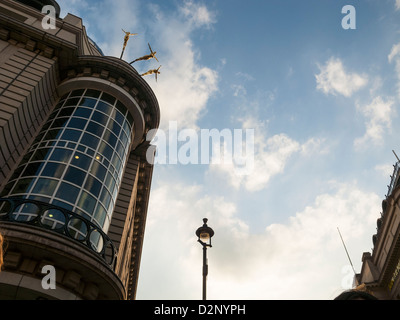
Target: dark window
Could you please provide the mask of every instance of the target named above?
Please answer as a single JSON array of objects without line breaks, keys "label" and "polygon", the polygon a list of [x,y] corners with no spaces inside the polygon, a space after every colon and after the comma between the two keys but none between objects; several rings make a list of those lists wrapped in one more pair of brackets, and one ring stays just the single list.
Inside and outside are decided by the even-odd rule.
[{"label": "dark window", "polygon": [[117,138],[111,131],[107,130],[106,129],[103,138],[103,140],[107,141],[111,146],[115,148],[117,143]]},{"label": "dark window", "polygon": [[68,126],[68,128],[74,128],[81,129],[83,130],[87,122],[87,120],[86,119],[78,118],[72,118],[69,123]]},{"label": "dark window", "polygon": [[31,160],[33,163],[33,161],[37,161],[46,160],[49,156],[51,149],[47,148],[42,148],[44,149],[38,149],[33,156]]},{"label": "dark window", "polygon": [[106,208],[108,208],[111,200],[111,196],[109,192],[104,188],[103,189],[100,197],[100,201],[104,204]]},{"label": "dark window", "polygon": [[72,211],[73,208],[74,207],[62,201],[57,200],[53,200],[52,203],[53,205],[58,206],[65,209]]},{"label": "dark window", "polygon": [[73,141],[77,142],[79,139],[82,133],[82,131],[67,129],[65,129],[65,131],[61,138],[62,140]]},{"label": "dark window", "polygon": [[23,174],[23,176],[37,176],[42,168],[43,166],[43,162],[34,162],[36,163],[32,163],[28,164]]},{"label": "dark window", "polygon": [[75,109],[75,107],[67,107],[69,108],[65,108],[61,109],[60,113],[58,114],[57,118],[64,117],[70,117],[74,111]]},{"label": "dark window", "polygon": [[72,97],[78,97],[82,96],[83,92],[84,94],[84,89],[79,89],[72,91],[71,96]]},{"label": "dark window", "polygon": [[58,182],[59,181],[55,180],[44,178],[39,178],[35,186],[32,191],[32,193],[36,193],[36,194],[52,196],[57,186]]},{"label": "dark window", "polygon": [[50,160],[58,161],[67,163],[70,159],[72,154],[72,151],[67,149],[56,148],[50,158]]},{"label": "dark window", "polygon": [[62,131],[62,129],[55,129],[53,130],[49,130],[46,135],[44,139],[45,140],[57,140],[60,135]]},{"label": "dark window", "polygon": [[114,105],[114,104],[116,100],[116,98],[104,92],[103,93],[101,97],[101,101],[102,100],[112,105]]},{"label": "dark window", "polygon": [[79,102],[80,98],[69,98],[66,102],[65,106],[76,106]]},{"label": "dark window", "polygon": [[91,120],[98,122],[103,125],[106,125],[108,120],[108,116],[103,113],[96,111],[95,111],[92,116]]},{"label": "dark window", "polygon": [[54,162],[48,162],[44,168],[41,174],[41,176],[46,176],[56,178],[61,178],[66,166],[63,164],[56,163]]},{"label": "dark window", "polygon": [[79,152],[75,152],[75,153],[72,159],[71,164],[72,164],[84,170],[87,170],[89,167],[91,163],[92,159],[89,157]]},{"label": "dark window", "polygon": [[88,193],[84,191],[82,191],[80,198],[77,204],[77,206],[86,211],[90,214],[92,214],[96,204],[96,199],[93,197]]},{"label": "dark window", "polygon": [[112,110],[112,107],[108,104],[104,102],[100,101],[99,102],[96,108],[96,109],[103,112],[108,115],[110,115]]},{"label": "dark window", "polygon": [[64,180],[75,184],[79,186],[80,186],[83,184],[86,174],[87,173],[79,169],[73,167],[69,167],[66,172],[64,178]]},{"label": "dark window", "polygon": [[86,90],[85,96],[90,97],[97,98],[99,97],[101,92],[96,90],[91,89],[87,89],[87,92]]},{"label": "dark window", "polygon": [[87,108],[83,107],[78,107],[75,112],[74,115],[75,116],[83,117],[84,118],[88,119],[90,116],[92,112],[92,109]]},{"label": "dark window", "polygon": [[83,106],[84,106],[92,108],[96,105],[97,100],[96,99],[88,98],[83,98],[80,104],[78,105]]},{"label": "dark window", "polygon": [[103,133],[104,129],[104,127],[103,127],[97,123],[90,121],[87,127],[86,131],[94,134],[98,136],[99,137],[101,137]]},{"label": "dark window", "polygon": [[86,133],[85,133],[82,138],[80,142],[82,144],[90,147],[96,150],[99,143],[99,138],[98,138],[93,135]]},{"label": "dark window", "polygon": [[98,180],[93,177],[89,175],[85,184],[84,188],[91,193],[96,197],[99,195],[102,185]]},{"label": "dark window", "polygon": [[113,149],[107,144],[104,142],[103,141],[100,145],[98,152],[104,156],[110,161],[112,158],[113,153]]},{"label": "dark window", "polygon": [[117,136],[119,136],[119,134],[121,130],[121,126],[117,123],[111,119],[108,124],[108,129],[109,129]]},{"label": "dark window", "polygon": [[95,176],[102,181],[103,181],[107,171],[105,167],[103,165],[96,161],[93,161],[92,167],[90,172]]},{"label": "dark window", "polygon": [[117,101],[116,107],[121,113],[121,114],[125,115],[127,111],[127,108],[119,101]]},{"label": "dark window", "polygon": [[67,201],[71,203],[75,203],[79,194],[80,189],[67,183],[62,182],[56,194],[56,197],[65,201]]},{"label": "dark window", "polygon": [[33,178],[26,178],[24,179],[20,179],[14,187],[11,193],[11,194],[24,193],[28,193],[32,186],[32,184],[35,179]]}]

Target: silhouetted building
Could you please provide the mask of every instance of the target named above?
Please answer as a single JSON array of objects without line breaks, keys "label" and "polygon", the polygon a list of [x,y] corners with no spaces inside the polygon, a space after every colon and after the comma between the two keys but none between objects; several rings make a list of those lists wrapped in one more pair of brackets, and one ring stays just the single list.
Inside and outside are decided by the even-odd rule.
[{"label": "silhouetted building", "polygon": [[[0,0],[0,231],[5,237],[7,245],[4,268],[0,275],[0,299],[135,299],[153,168],[147,160],[155,151],[145,137],[149,130],[158,128],[160,114],[157,99],[149,86],[131,65],[121,59],[105,56],[96,44],[88,37],[81,18],[69,14],[63,19],[59,19],[60,9],[55,0]],[[56,29],[44,29],[41,22],[45,16],[40,9],[45,5],[51,5],[57,10]],[[56,277],[56,289],[46,288],[41,282],[48,273],[42,273],[42,267],[54,266]],[[124,36],[121,32],[121,50]]]},{"label": "silhouetted building", "polygon": [[377,233],[372,237],[373,247],[372,255],[369,251],[362,255],[362,268],[360,274],[356,274],[355,281],[357,285],[365,284],[366,288],[377,297],[381,299],[400,299],[400,202],[400,162],[397,162],[394,167],[394,171],[391,180],[386,198],[382,202],[382,211],[381,216],[377,220]]}]

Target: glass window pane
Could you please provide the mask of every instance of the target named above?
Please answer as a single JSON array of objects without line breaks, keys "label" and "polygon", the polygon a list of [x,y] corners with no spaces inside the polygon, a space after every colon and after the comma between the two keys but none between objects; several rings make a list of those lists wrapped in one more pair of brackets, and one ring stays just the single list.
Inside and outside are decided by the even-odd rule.
[{"label": "glass window pane", "polygon": [[82,131],[75,130],[69,129],[65,129],[65,131],[61,138],[62,140],[73,141],[77,142],[79,139],[82,133]]},{"label": "glass window pane", "polygon": [[112,120],[110,120],[108,124],[108,129],[109,129],[117,136],[119,136],[119,134],[121,130],[121,126],[119,124]]},{"label": "glass window pane", "polygon": [[92,116],[91,120],[98,122],[103,125],[106,125],[108,120],[108,116],[101,112],[95,111]]},{"label": "glass window pane", "polygon": [[97,101],[96,99],[88,98],[82,98],[82,100],[80,104],[78,105],[80,106],[84,106],[92,108],[96,107],[95,106]]},{"label": "glass window pane", "polygon": [[77,204],[77,206],[86,211],[90,214],[92,214],[95,206],[96,204],[96,199],[93,197],[88,193],[84,191],[82,191],[80,198]]},{"label": "glass window pane", "polygon": [[102,184],[98,180],[93,177],[89,175],[85,184],[84,188],[91,193],[96,197],[99,195]]},{"label": "glass window pane", "polygon": [[104,205],[107,209],[109,205],[111,200],[111,195],[104,187],[101,193],[100,200]]},{"label": "glass window pane", "polygon": [[104,156],[109,160],[113,159],[112,158],[113,153],[113,149],[107,144],[104,142],[102,142],[99,147],[98,152]]},{"label": "glass window pane", "polygon": [[73,157],[71,163],[71,164],[80,168],[84,170],[87,170],[89,167],[91,163],[92,159],[89,157],[79,152],[76,152]]},{"label": "glass window pane", "polygon": [[86,119],[78,118],[72,118],[68,124],[68,128],[75,128],[83,130],[86,125],[87,121]]},{"label": "glass window pane", "polygon": [[35,186],[32,191],[32,193],[36,193],[42,195],[49,195],[49,196],[53,195],[54,192],[57,186],[58,182],[59,181],[55,180],[44,178],[39,178]]},{"label": "glass window pane", "polygon": [[32,163],[28,164],[23,174],[23,176],[37,176],[42,168],[43,166],[43,162],[34,162],[36,163]]},{"label": "glass window pane", "polygon": [[56,194],[56,197],[68,202],[73,203],[73,205],[76,201],[79,194],[80,189],[67,183],[62,182]]},{"label": "glass window pane", "polygon": [[65,163],[69,162],[70,159],[72,154],[72,151],[67,149],[56,148],[53,153],[49,160],[52,160],[61,162],[65,162]]},{"label": "glass window pane", "polygon": [[46,133],[44,140],[57,140],[61,133],[62,133],[63,129],[61,127],[60,129],[56,129],[50,130]]},{"label": "glass window pane", "polygon": [[65,108],[61,109],[57,117],[57,118],[66,117],[67,117],[67,119],[71,116],[75,109],[75,107],[63,107]]},{"label": "glass window pane", "polygon": [[68,181],[77,185],[80,186],[82,185],[86,176],[86,172],[83,171],[79,169],[73,167],[69,167],[66,172],[64,178],[65,181]]},{"label": "glass window pane", "polygon": [[87,89],[86,94],[85,92],[85,96],[96,98],[98,98],[99,97],[101,92],[97,90],[91,89]]},{"label": "glass window pane", "polygon": [[20,179],[14,187],[11,193],[11,194],[24,193],[28,193],[30,190],[35,179],[36,178],[27,178],[23,179]]},{"label": "glass window pane", "polygon": [[[68,117],[60,117],[62,118],[58,118],[54,120],[51,126],[51,128],[60,128],[64,127],[66,123],[69,119]],[[46,128],[41,129],[44,131],[45,129]]]},{"label": "glass window pane", "polygon": [[117,138],[111,131],[107,130],[106,129],[103,137],[103,141],[104,140],[110,144],[111,146],[115,148],[117,143]]},{"label": "glass window pane", "polygon": [[100,99],[112,105],[114,105],[114,104],[116,100],[117,99],[112,96],[104,92],[103,93]]},{"label": "glass window pane", "polygon": [[82,144],[90,147],[96,150],[99,143],[100,139],[91,134],[85,133],[82,138],[80,142]]},{"label": "glass window pane", "polygon": [[100,101],[99,102],[96,108],[96,109],[105,113],[105,114],[110,115],[111,113],[112,107],[108,104],[104,102]]},{"label": "glass window pane", "polygon": [[128,111],[127,115],[127,119],[128,121],[132,128],[133,126],[133,117],[132,116]]},{"label": "glass window pane", "polygon": [[101,227],[104,223],[105,219],[107,215],[107,212],[101,204],[98,204],[96,208],[96,210],[94,214],[94,218],[98,223]]},{"label": "glass window pane", "polygon": [[119,111],[120,111],[122,115],[125,115],[127,111],[127,109],[124,104],[123,104],[119,101],[117,101],[116,106],[116,107],[118,110]]},{"label": "glass window pane", "polygon": [[80,98],[69,98],[66,102],[65,106],[76,106],[79,102]]},{"label": "glass window pane", "polygon": [[97,177],[99,180],[103,181],[103,180],[105,176],[107,171],[105,167],[98,162],[97,161],[93,161],[93,162],[90,173]]},{"label": "glass window pane", "polygon": [[75,116],[83,117],[84,118],[88,119],[90,116],[92,112],[92,109],[87,108],[83,107],[78,107],[75,112],[74,115]]},{"label": "glass window pane", "polygon": [[73,208],[74,207],[62,201],[57,200],[53,200],[52,203],[53,205],[58,206],[62,208],[66,209],[70,211],[72,211]]},{"label": "glass window pane", "polygon": [[48,157],[50,153],[51,149],[47,148],[42,148],[44,149],[38,149],[35,153],[30,161],[32,162],[35,161],[39,161],[46,160]]},{"label": "glass window pane", "polygon": [[51,162],[48,162],[41,174],[41,176],[46,176],[50,177],[57,178],[59,179],[62,175],[64,171],[66,166],[63,164]]},{"label": "glass window pane", "polygon": [[78,97],[82,96],[83,92],[84,94],[84,89],[79,89],[72,91],[71,96],[72,97]]},{"label": "glass window pane", "polygon": [[94,134],[99,137],[101,137],[103,133],[104,129],[104,127],[95,122],[90,121],[86,130],[86,131]]}]

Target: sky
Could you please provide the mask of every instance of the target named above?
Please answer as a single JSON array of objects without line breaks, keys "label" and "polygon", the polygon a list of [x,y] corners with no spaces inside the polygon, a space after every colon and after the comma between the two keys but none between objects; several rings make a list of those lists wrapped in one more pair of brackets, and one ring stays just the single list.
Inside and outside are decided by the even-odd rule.
[{"label": "sky", "polygon": [[[120,57],[124,35],[122,29],[138,34],[129,40],[123,59],[129,62],[148,53],[148,42],[156,53],[158,60],[140,61],[133,64],[139,73],[162,66],[156,82],[154,75],[144,77],[157,96],[161,112],[160,130],[153,143],[158,146],[158,157],[154,169],[137,293],[137,300],[201,300],[202,280],[202,250],[195,233],[205,217],[215,233],[208,254],[207,298],[214,300],[330,300],[352,286],[353,272],[338,231],[342,236],[355,271],[360,273],[362,252],[372,252],[372,239],[396,159],[392,149],[400,155],[398,118],[400,104],[400,0],[206,0],[58,0],[63,18],[68,12],[82,17],[89,35],[108,56]],[[212,141],[208,149],[201,132],[227,133],[227,140]],[[229,137],[238,141],[230,148]]]}]

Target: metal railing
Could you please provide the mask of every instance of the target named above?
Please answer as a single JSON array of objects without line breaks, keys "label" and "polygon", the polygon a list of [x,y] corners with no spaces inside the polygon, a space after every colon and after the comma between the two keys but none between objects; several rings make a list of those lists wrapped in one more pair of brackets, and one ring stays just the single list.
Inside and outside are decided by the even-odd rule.
[{"label": "metal railing", "polygon": [[390,196],[393,191],[397,185],[398,178],[400,167],[400,162],[397,162],[394,166],[394,170],[392,175],[391,176],[391,181],[389,185],[388,186],[388,190],[387,197]]},{"label": "metal railing", "polygon": [[27,224],[46,229],[47,230],[61,234],[84,245],[93,252],[100,258],[114,271],[117,252],[116,248],[109,237],[101,230],[101,228],[87,219],[73,212],[58,206],[35,200],[19,198],[0,198],[0,221],[4,221]]}]

